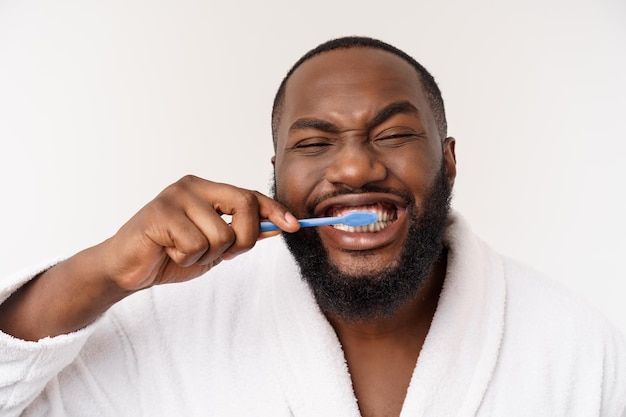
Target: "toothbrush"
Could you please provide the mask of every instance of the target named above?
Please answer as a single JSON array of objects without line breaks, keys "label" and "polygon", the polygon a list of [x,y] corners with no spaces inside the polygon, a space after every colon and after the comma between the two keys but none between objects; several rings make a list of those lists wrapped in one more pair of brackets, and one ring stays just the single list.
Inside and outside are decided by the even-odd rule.
[{"label": "toothbrush", "polygon": [[[367,225],[375,222],[379,219],[376,213],[364,211],[353,211],[342,216],[332,217],[326,217],[302,219],[298,220],[302,228],[303,227],[311,227],[338,224],[342,224],[354,227]],[[279,228],[273,223],[269,221],[264,221],[260,223],[260,232],[266,231],[279,230]]]}]

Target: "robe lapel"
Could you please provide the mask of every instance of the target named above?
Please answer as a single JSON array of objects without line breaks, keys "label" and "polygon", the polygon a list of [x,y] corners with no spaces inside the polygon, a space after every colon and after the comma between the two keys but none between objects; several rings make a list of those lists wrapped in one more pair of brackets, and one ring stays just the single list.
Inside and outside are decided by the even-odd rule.
[{"label": "robe lapel", "polygon": [[447,242],[449,249],[447,275],[437,309],[411,381],[401,416],[449,416],[464,417],[475,416],[486,392],[497,362],[504,328],[506,290],[502,260],[474,236],[462,218],[455,214],[447,231]]},{"label": "robe lapel", "polygon": [[360,417],[345,358],[336,334],[319,309],[309,288],[301,279],[298,268],[287,249],[283,245],[272,252],[273,261],[268,260],[268,272],[272,270],[264,299],[269,301],[263,308],[266,342],[276,371],[276,375],[293,415],[314,417],[325,416]]}]

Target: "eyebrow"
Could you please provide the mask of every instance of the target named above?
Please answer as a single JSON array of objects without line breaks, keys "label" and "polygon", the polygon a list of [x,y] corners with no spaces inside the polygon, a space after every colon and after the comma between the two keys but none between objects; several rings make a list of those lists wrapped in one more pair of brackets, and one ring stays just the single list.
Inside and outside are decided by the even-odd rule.
[{"label": "eyebrow", "polygon": [[334,133],[340,133],[340,130],[338,126],[330,122],[321,119],[315,118],[302,118],[297,120],[290,126],[289,131],[305,130],[309,129],[313,129],[325,132]]},{"label": "eyebrow", "polygon": [[419,113],[418,109],[414,105],[408,101],[401,101],[392,103],[385,107],[377,113],[368,125],[368,130],[381,124],[393,116],[400,114],[411,114],[418,115]]},{"label": "eyebrow", "polygon": [[[418,109],[411,103],[407,101],[398,101],[390,104],[380,110],[366,126],[368,130],[383,123],[385,121],[398,114],[419,114]],[[311,129],[331,133],[338,133],[342,130],[335,124],[325,120],[316,118],[302,118],[297,120],[290,126],[289,131],[293,131]]]}]

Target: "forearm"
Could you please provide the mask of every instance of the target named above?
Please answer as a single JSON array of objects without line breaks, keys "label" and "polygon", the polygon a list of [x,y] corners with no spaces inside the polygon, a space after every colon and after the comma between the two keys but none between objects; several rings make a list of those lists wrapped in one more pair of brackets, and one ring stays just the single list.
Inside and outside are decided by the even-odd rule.
[{"label": "forearm", "polygon": [[133,292],[121,289],[108,279],[100,266],[100,260],[97,255],[98,246],[83,251],[46,271],[20,288],[0,305],[0,330],[15,337],[25,340],[36,341],[47,336],[55,336],[76,331],[91,323],[111,306]]},{"label": "forearm", "polygon": [[[295,232],[300,228],[299,223],[287,209],[272,199],[259,193],[225,184],[216,183],[191,176],[186,176],[166,189],[131,218],[112,238],[82,252],[48,270],[15,292],[0,307],[0,330],[21,339],[36,341],[44,337],[69,333],[87,326],[111,306],[133,292],[159,284],[184,282],[202,275],[224,259],[230,259],[252,248],[259,238],[259,222],[261,218],[271,220],[284,231]],[[232,221],[230,225],[223,220],[222,214],[232,214]]]}]

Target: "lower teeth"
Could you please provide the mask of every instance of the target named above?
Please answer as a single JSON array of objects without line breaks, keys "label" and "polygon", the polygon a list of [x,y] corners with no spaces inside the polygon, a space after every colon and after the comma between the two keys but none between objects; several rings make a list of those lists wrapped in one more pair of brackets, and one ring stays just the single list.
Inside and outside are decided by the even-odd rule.
[{"label": "lower teeth", "polygon": [[341,224],[333,225],[333,227],[339,230],[350,232],[377,232],[385,228],[393,222],[389,221],[380,221],[380,220],[376,222],[368,225],[354,227]]}]

